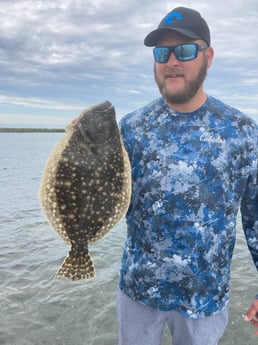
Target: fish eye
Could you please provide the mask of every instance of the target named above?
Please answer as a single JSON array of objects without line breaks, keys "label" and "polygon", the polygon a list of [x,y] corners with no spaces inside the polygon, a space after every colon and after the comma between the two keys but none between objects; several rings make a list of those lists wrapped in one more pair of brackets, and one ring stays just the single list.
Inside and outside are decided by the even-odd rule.
[{"label": "fish eye", "polygon": [[109,113],[107,112],[98,111],[94,111],[95,116],[98,116],[104,119],[108,119],[109,117]]},{"label": "fish eye", "polygon": [[100,112],[99,113],[103,119],[108,119],[110,115],[110,113],[107,109],[106,111]]},{"label": "fish eye", "polygon": [[109,117],[109,113],[105,112],[103,114],[103,118],[106,119],[110,118]]}]

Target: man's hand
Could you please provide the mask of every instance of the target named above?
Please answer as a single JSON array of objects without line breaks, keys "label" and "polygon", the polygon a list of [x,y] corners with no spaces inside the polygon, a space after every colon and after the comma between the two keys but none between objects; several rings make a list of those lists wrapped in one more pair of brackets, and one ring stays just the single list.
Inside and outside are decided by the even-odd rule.
[{"label": "man's hand", "polygon": [[[258,328],[258,303],[258,299],[255,299],[252,304],[251,306],[244,316],[244,320],[251,323],[254,327]],[[258,329],[255,331],[255,335],[258,335]]]}]

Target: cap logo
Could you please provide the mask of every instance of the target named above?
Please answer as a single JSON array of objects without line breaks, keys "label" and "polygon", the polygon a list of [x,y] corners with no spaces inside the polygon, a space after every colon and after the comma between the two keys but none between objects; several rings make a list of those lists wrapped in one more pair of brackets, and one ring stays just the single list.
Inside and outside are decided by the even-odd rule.
[{"label": "cap logo", "polygon": [[181,14],[178,12],[172,12],[174,13],[170,13],[165,19],[164,22],[166,25],[173,24],[174,24],[182,20],[183,18],[182,14]]}]

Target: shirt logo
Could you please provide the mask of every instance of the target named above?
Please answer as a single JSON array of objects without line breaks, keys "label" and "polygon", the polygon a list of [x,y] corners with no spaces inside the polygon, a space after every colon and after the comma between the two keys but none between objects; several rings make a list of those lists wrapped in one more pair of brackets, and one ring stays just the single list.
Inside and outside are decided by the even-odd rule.
[{"label": "shirt logo", "polygon": [[225,140],[219,135],[218,131],[219,131],[225,128],[223,127],[221,127],[213,128],[213,130],[212,132],[202,127],[201,126],[200,130],[202,133],[200,137],[200,141],[205,142],[216,143],[221,144],[225,142]]},{"label": "shirt logo", "polygon": [[224,139],[223,139],[219,136],[214,137],[211,133],[203,133],[200,137],[200,141],[206,142],[217,143],[224,143]]}]

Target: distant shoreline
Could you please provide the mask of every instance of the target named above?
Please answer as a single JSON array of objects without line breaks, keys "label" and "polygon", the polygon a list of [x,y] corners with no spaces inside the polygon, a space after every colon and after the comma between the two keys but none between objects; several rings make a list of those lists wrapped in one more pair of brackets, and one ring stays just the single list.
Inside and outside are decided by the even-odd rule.
[{"label": "distant shoreline", "polygon": [[0,133],[61,133],[66,131],[63,129],[57,129],[39,128],[0,128]]}]

